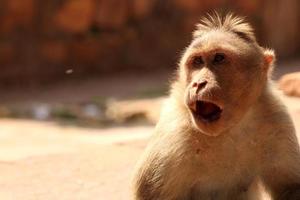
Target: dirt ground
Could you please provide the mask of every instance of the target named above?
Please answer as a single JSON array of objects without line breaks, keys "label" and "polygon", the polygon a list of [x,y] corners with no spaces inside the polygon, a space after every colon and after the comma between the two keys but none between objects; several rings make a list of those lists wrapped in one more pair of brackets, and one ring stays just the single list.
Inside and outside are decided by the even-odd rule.
[{"label": "dirt ground", "polygon": [[113,128],[104,130],[68,127],[63,127],[54,123],[40,122],[25,120],[20,120],[2,119],[0,122],[0,186],[0,200],[52,200],[56,199],[63,200],[87,200],[96,199],[111,200],[130,199],[130,180],[133,167],[141,152],[153,128],[149,127]]}]

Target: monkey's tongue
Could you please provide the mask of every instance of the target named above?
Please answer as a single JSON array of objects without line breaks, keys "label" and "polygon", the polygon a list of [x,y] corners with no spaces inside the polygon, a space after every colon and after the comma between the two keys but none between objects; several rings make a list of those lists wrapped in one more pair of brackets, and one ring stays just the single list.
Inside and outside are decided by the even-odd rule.
[{"label": "monkey's tongue", "polygon": [[205,121],[210,122],[214,121],[220,118],[222,110],[215,104],[209,102],[201,101],[197,101],[196,104],[196,115],[201,118],[201,119]]}]

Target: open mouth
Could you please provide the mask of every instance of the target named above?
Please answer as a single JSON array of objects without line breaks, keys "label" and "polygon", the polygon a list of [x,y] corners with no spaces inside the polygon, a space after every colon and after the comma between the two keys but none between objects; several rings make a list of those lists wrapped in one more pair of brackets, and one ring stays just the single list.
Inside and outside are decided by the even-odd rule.
[{"label": "open mouth", "polygon": [[194,108],[192,111],[195,117],[205,122],[213,122],[218,120],[221,116],[222,110],[219,106],[215,104],[210,102],[202,101],[197,100]]}]

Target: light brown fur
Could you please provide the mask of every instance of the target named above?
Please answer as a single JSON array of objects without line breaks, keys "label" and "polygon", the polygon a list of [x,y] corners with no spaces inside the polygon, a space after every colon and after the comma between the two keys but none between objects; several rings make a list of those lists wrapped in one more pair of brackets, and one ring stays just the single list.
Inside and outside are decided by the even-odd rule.
[{"label": "light brown fur", "polygon": [[[243,19],[229,15],[223,18],[216,15],[203,19],[194,33],[194,38],[182,57],[178,71],[178,76],[171,88],[170,97],[166,101],[154,134],[138,165],[134,180],[134,194],[136,200],[210,200],[259,199],[261,184],[265,188],[273,199],[300,199],[300,158],[299,147],[292,122],[285,108],[275,94],[269,77],[273,66],[274,56],[273,51],[264,49],[258,45],[251,27]],[[193,97],[211,101],[222,107],[223,111],[220,119],[212,123],[204,123],[196,119],[191,111]],[[207,85],[196,95],[192,84],[200,80],[207,80]],[[224,53],[226,60],[220,64],[214,65],[210,62],[218,52]],[[203,66],[196,68],[191,67],[191,63],[196,56],[201,56],[204,61]]]}]

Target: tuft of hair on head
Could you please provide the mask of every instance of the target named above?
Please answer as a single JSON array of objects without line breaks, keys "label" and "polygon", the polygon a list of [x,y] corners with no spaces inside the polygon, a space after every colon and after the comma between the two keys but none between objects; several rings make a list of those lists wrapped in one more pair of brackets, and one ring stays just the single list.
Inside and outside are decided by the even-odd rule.
[{"label": "tuft of hair on head", "polygon": [[200,21],[196,26],[196,30],[194,31],[193,36],[195,38],[200,37],[204,34],[210,31],[216,30],[220,30],[234,33],[235,34],[241,38],[247,41],[252,42],[256,42],[254,31],[250,24],[246,21],[244,17],[237,16],[232,13],[230,13],[224,16],[219,15],[217,12],[215,12],[211,14],[207,14],[207,16],[203,17]]}]

